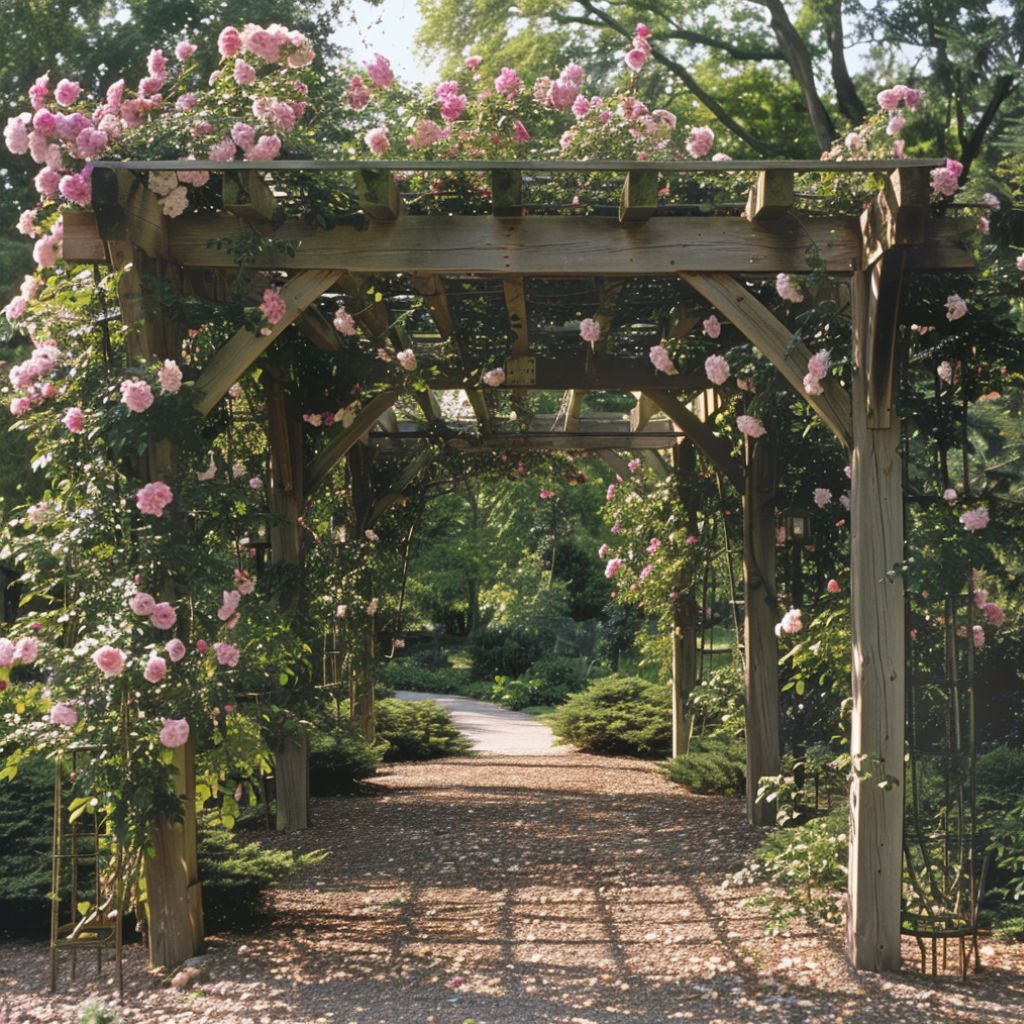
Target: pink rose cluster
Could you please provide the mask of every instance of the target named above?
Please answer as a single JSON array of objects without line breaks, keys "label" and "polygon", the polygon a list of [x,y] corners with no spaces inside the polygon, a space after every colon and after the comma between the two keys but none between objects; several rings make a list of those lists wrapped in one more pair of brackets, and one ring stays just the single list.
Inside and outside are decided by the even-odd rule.
[{"label": "pink rose cluster", "polygon": [[169,630],[176,624],[177,618],[175,610],[169,602],[157,602],[149,593],[138,591],[129,598],[129,606],[135,615],[149,619],[150,623],[156,628],[162,630]]},{"label": "pink rose cluster", "polygon": [[967,532],[975,532],[988,526],[990,521],[990,517],[989,512],[986,506],[980,506],[974,509],[964,511],[959,517],[959,521]]},{"label": "pink rose cluster", "polygon": [[632,72],[637,73],[641,71],[651,55],[651,46],[649,41],[651,34],[649,27],[643,23],[638,23],[635,29],[631,47],[625,58],[626,65]]},{"label": "pink rose cluster", "polygon": [[501,387],[505,382],[506,376],[504,368],[496,367],[483,373],[481,379],[484,384],[489,387]]},{"label": "pink rose cluster", "polygon": [[307,66],[316,56],[309,39],[301,33],[275,23],[265,27],[252,24],[245,24],[241,31],[231,26],[224,28],[218,38],[218,50],[222,57],[227,59],[234,58],[243,53],[259,59],[270,65],[280,64],[295,69]]},{"label": "pink rose cluster", "polygon": [[4,316],[13,323],[22,317],[31,303],[37,298],[42,288],[42,281],[34,275],[25,275],[18,294],[14,296],[2,310]]},{"label": "pink rose cluster", "polygon": [[51,341],[44,341],[37,345],[30,358],[12,367],[9,373],[9,380],[12,386],[23,393],[13,398],[9,406],[11,414],[17,417],[23,415],[58,393],[53,382],[42,380],[52,372],[60,357],[60,352]]},{"label": "pink rose cluster", "polygon": [[778,294],[783,300],[795,303],[803,302],[805,297],[799,288],[790,278],[788,274],[784,273],[779,273],[776,278],[776,290]]},{"label": "pink rose cluster", "polygon": [[755,439],[765,436],[767,432],[765,427],[759,419],[750,415],[739,415],[736,420],[737,427],[744,436]]},{"label": "pink rose cluster", "polygon": [[807,366],[807,372],[803,380],[803,385],[807,395],[818,396],[823,394],[824,390],[821,383],[827,375],[830,365],[830,353],[823,348],[809,358]]},{"label": "pink rose cluster", "polygon": [[136,497],[136,506],[142,513],[156,517],[161,517],[165,508],[173,499],[173,492],[168,485],[160,481],[155,481],[147,484],[138,490]]},{"label": "pink rose cluster", "polygon": [[784,635],[793,635],[802,631],[803,627],[801,610],[792,608],[784,614],[782,619],[775,627],[776,636],[780,637]]},{"label": "pink rose cluster", "polygon": [[667,375],[675,375],[679,372],[674,365],[667,351],[663,345],[659,344],[651,347],[649,351],[649,357],[656,370]]},{"label": "pink rose cluster", "polygon": [[32,664],[38,656],[39,648],[38,640],[34,637],[23,637],[15,642],[5,637],[0,639],[0,692],[6,687],[9,670],[20,665]]},{"label": "pink rose cluster", "polygon": [[709,380],[714,384],[719,386],[723,385],[728,381],[730,374],[730,368],[729,364],[725,358],[718,354],[713,354],[705,359],[705,373]]},{"label": "pink rose cluster", "polygon": [[264,290],[260,307],[260,311],[269,324],[274,325],[280,322],[284,317],[287,311],[287,305],[281,295],[280,289],[276,287],[270,287]]},{"label": "pink rose cluster", "polygon": [[579,332],[582,339],[592,345],[596,344],[600,340],[601,334],[601,327],[597,320],[590,318],[586,318],[580,321]]},{"label": "pink rose cluster", "polygon": [[950,197],[955,195],[959,187],[959,180],[963,173],[963,165],[959,161],[947,158],[945,166],[932,169],[930,173],[931,189],[936,196]]}]

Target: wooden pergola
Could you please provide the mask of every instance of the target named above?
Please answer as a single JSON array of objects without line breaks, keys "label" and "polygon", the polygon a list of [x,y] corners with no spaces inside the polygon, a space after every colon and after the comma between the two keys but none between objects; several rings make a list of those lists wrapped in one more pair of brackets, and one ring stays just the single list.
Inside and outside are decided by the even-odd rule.
[{"label": "wooden pergola", "polygon": [[[433,456],[431,440],[460,451],[590,450],[621,467],[621,452],[636,451],[661,470],[665,450],[678,468],[694,450],[742,494],[748,810],[752,822],[767,823],[767,810],[754,801],[758,778],[779,772],[775,560],[777,446],[771,436],[746,442],[742,459],[715,426],[720,397],[703,375],[655,373],[646,349],[667,336],[682,338],[699,322],[698,309],[716,309],[799,392],[849,453],[851,469],[852,749],[848,953],[857,967],[878,970],[899,967],[904,733],[903,583],[890,569],[904,558],[899,420],[893,399],[901,284],[907,271],[969,268],[974,264],[960,222],[931,212],[928,173],[940,160],[672,162],[276,162],[237,164],[159,161],[94,164],[94,212],[65,212],[64,259],[109,264],[121,272],[119,294],[133,358],[180,357],[180,336],[161,308],[156,285],[215,297],[237,265],[228,242],[262,238],[250,265],[281,277],[287,314],[267,332],[241,328],[198,372],[198,411],[207,415],[285,330],[293,328],[327,354],[343,351],[324,298],[345,296],[362,332],[376,344],[415,351],[420,364],[433,367],[429,389],[414,393],[419,412],[399,418],[400,392],[387,388],[371,395],[349,421],[326,430],[312,458],[305,456],[304,425],[280,368],[265,373],[275,559],[301,564],[304,503],[339,463],[391,452],[408,459],[391,492],[364,499],[359,521],[367,525],[388,509]],[[810,353],[747,286],[760,278],[823,270],[846,289],[851,320],[852,394],[830,377],[821,396],[805,396],[801,384]],[[194,953],[203,937],[192,824],[162,826],[148,870],[153,962],[171,965]],[[884,174],[884,186],[860,217],[815,215],[795,202],[795,174]],[[280,214],[290,181],[308,174],[333,177],[358,200],[359,212],[325,228]],[[147,171],[210,171],[220,183],[221,209],[166,219],[144,182]],[[474,214],[425,213],[406,181],[411,171],[484,177],[491,208]],[[658,198],[663,183],[697,173],[755,176],[746,207],[711,213]],[[599,171],[619,180],[615,201],[592,210],[530,202],[534,185],[564,181],[567,198],[579,178]],[[279,825],[305,826],[304,750],[294,745],[278,750]],[[495,399],[503,389],[516,407],[532,389],[561,392],[559,413],[513,426]],[[676,734],[695,671],[685,622],[675,652]],[[637,400],[627,420],[585,411],[590,391],[631,392]],[[602,340],[591,352],[564,316],[567,304],[602,324]],[[679,300],[669,323],[644,312],[645,288]],[[149,460],[154,477],[173,463],[173,453],[156,444]],[[496,365],[506,370],[501,389],[482,387],[479,374]],[[183,754],[180,780],[186,792],[191,768]],[[457,391],[461,409],[444,415]]]}]

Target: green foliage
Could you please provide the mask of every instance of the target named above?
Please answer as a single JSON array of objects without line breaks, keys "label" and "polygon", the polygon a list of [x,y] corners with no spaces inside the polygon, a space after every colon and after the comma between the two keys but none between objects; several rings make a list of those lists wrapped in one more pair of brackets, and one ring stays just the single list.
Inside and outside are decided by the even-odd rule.
[{"label": "green foliage", "polygon": [[223,828],[214,818],[206,817],[199,830],[199,874],[203,887],[203,904],[204,920],[207,930],[248,928],[256,924],[265,910],[264,895],[267,890],[297,870],[319,863],[327,854],[320,852],[297,854],[289,850],[269,850],[255,842],[243,844],[235,833]]},{"label": "green foliage", "polygon": [[491,679],[497,676],[517,677],[527,670],[542,650],[542,643],[536,635],[527,630],[514,630],[510,628],[498,627],[479,630],[470,637],[469,646],[473,679]]},{"label": "green foliage", "polygon": [[79,1024],[124,1024],[124,1018],[117,1009],[98,999],[90,999],[79,1008]]},{"label": "green foliage", "polygon": [[581,689],[587,681],[588,665],[585,659],[555,656],[538,659],[520,678],[512,679],[498,675],[490,694],[492,700],[514,710],[530,707],[556,705],[565,700],[568,695]]},{"label": "green foliage", "polygon": [[471,744],[453,725],[450,714],[440,705],[433,701],[405,701],[394,699],[387,699],[376,702],[376,725],[378,741],[388,744],[384,757],[385,761],[418,761],[465,755],[471,750]]},{"label": "green foliage", "polygon": [[695,722],[695,729],[699,735],[723,735],[727,737],[740,735],[744,727],[745,705],[745,688],[741,661],[735,658],[713,669],[690,694],[690,706]]},{"label": "green foliage", "polygon": [[52,763],[39,755],[23,760],[15,777],[0,784],[0,848],[3,852],[3,870],[0,874],[0,928],[20,934],[43,935],[49,929],[49,904],[47,896],[51,886],[51,863],[54,771]]},{"label": "green foliage", "polygon": [[445,667],[433,667],[427,666],[417,659],[407,657],[394,659],[386,664],[382,674],[382,681],[393,690],[448,694],[460,692],[459,687],[465,673]]},{"label": "green foliage", "polygon": [[310,741],[309,772],[310,793],[314,796],[332,796],[353,792],[360,781],[373,776],[382,754],[380,747],[369,744],[350,723],[345,723],[327,733],[315,732]]},{"label": "green foliage", "polygon": [[671,781],[684,786],[695,793],[734,796],[742,795],[745,790],[746,768],[746,757],[745,744],[741,739],[716,737],[710,738],[695,737],[691,741],[688,753],[659,764],[659,769]]},{"label": "green foliage", "polygon": [[651,683],[636,676],[611,676],[592,681],[586,689],[573,695],[552,716],[551,723],[556,735],[587,752],[602,754],[622,754],[638,756],[656,756],[667,752],[671,739],[671,697],[667,685]]},{"label": "green foliage", "polygon": [[756,897],[751,902],[769,908],[769,931],[776,934],[786,930],[793,919],[803,918],[811,922],[838,923],[842,915],[842,895],[846,881],[848,811],[844,806],[829,814],[792,827],[775,829],[759,845],[751,862],[741,874],[741,879],[748,882],[770,882],[775,888],[775,892]]}]

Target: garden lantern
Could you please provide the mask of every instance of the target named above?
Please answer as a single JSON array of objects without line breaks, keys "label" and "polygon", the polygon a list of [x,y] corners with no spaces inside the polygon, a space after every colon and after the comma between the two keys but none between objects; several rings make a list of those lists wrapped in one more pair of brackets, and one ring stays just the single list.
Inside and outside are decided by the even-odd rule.
[{"label": "garden lantern", "polygon": [[261,572],[264,567],[267,553],[271,550],[270,528],[266,516],[260,516],[253,523],[248,534],[239,538],[239,544],[241,548],[247,551],[255,557],[257,572]]},{"label": "garden lantern", "polygon": [[782,514],[787,544],[800,547],[808,545],[811,541],[811,527],[810,516],[805,510],[791,506],[785,510]]}]

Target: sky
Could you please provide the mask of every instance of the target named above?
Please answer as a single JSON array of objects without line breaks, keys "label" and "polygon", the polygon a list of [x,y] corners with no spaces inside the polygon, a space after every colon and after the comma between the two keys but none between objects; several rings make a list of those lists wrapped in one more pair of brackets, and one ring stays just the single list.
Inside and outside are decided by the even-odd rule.
[{"label": "sky", "polygon": [[357,61],[376,51],[387,57],[400,78],[409,82],[427,82],[436,78],[436,70],[415,57],[413,53],[415,35],[422,22],[416,0],[384,0],[375,7],[364,0],[351,0],[348,10],[342,14],[339,27],[334,36],[343,45],[350,49]]}]

